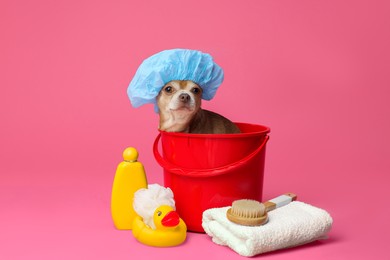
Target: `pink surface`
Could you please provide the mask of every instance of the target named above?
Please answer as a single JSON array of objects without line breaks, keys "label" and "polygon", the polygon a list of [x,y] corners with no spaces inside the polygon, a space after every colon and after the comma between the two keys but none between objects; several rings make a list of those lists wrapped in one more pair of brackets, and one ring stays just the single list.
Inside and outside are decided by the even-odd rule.
[{"label": "pink surface", "polygon": [[271,138],[267,146],[264,192],[264,198],[268,199],[288,191],[297,193],[300,200],[327,210],[335,220],[328,240],[264,255],[264,259],[389,259],[388,244],[389,223],[387,201],[389,195],[390,97],[389,64],[390,60],[389,7],[388,1],[204,1],[44,1],[2,0],[0,4],[0,120],[0,259],[138,259],[206,259],[242,259],[228,248],[215,245],[207,235],[190,233],[185,244],[175,248],[152,248],[136,243],[130,232],[114,230],[110,214],[110,196],[113,177],[123,149],[128,146],[136,147],[145,166],[150,183],[162,183],[162,171],[153,158],[152,143],[157,134],[157,116],[150,105],[134,110],[130,105],[126,93],[127,86],[142,60],[152,54],[167,48],[192,48],[211,53],[225,71],[225,81],[213,101],[204,103],[204,107],[217,111],[236,121],[268,125],[271,129]]}]

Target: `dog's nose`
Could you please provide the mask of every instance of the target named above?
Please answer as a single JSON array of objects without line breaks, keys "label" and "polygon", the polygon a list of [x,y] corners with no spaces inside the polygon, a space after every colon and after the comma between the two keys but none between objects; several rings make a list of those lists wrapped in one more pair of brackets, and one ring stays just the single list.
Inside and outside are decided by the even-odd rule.
[{"label": "dog's nose", "polygon": [[181,101],[185,103],[189,101],[190,99],[190,98],[189,94],[183,93],[179,95],[180,102]]}]

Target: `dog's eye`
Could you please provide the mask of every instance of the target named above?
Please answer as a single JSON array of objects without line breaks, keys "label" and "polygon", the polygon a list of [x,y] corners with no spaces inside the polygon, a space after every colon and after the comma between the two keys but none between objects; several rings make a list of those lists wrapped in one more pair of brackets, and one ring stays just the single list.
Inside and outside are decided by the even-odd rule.
[{"label": "dog's eye", "polygon": [[196,87],[192,89],[192,92],[195,94],[199,94],[201,91],[201,89],[197,87]]},{"label": "dog's eye", "polygon": [[170,86],[168,86],[164,88],[164,91],[168,93],[171,93],[172,91],[172,87]]}]

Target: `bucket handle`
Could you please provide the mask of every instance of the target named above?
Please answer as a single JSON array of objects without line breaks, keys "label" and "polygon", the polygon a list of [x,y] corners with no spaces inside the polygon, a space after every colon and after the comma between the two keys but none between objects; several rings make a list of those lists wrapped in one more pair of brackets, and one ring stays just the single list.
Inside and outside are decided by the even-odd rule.
[{"label": "bucket handle", "polygon": [[159,133],[154,142],[153,151],[155,158],[160,165],[166,170],[175,174],[185,176],[195,177],[214,176],[224,174],[228,170],[234,170],[239,167],[244,163],[251,159],[256,155],[261,152],[265,145],[269,141],[269,137],[270,136],[266,135],[262,144],[254,151],[247,156],[240,160],[232,163],[225,166],[208,169],[195,169],[185,168],[181,167],[169,162],[163,158],[160,154],[158,150],[158,144],[161,137],[161,133]]}]

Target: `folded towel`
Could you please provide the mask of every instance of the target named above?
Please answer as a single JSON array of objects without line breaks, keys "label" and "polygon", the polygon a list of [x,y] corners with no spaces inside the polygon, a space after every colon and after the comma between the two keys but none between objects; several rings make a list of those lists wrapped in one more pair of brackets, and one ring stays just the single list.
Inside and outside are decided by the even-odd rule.
[{"label": "folded towel", "polygon": [[211,237],[213,242],[220,245],[227,246],[243,256],[251,256],[284,248],[292,247],[308,243],[317,240],[327,238],[326,234],[330,231],[333,221],[331,217],[325,210],[306,204],[302,202],[294,201],[287,205],[268,212],[269,221],[265,224],[261,226],[251,227],[238,225],[229,221],[226,216],[226,211],[231,207],[214,208],[204,211],[202,221],[202,225],[206,233]]}]

